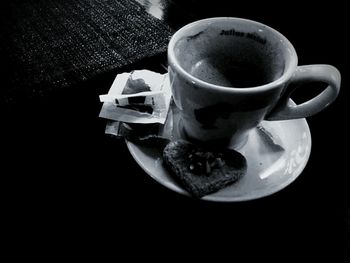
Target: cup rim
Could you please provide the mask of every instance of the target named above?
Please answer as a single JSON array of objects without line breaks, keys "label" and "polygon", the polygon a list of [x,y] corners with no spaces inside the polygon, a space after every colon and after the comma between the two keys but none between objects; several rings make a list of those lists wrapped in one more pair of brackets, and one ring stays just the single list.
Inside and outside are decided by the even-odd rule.
[{"label": "cup rim", "polygon": [[[214,89],[229,92],[229,91],[236,92],[242,92],[247,93],[268,90],[272,88],[277,87],[281,84],[285,83],[291,78],[294,73],[298,63],[298,58],[295,49],[289,40],[283,35],[278,31],[271,27],[259,22],[252,20],[243,18],[235,17],[213,17],[195,21],[188,24],[176,31],[169,41],[167,53],[168,57],[168,65],[176,68],[177,72],[187,79],[192,83],[196,83],[205,88]],[[273,81],[259,86],[247,87],[241,88],[218,85],[206,82],[196,77],[185,71],[178,61],[175,55],[174,48],[176,43],[183,35],[187,30],[199,24],[208,23],[218,21],[225,21],[223,20],[242,21],[247,22],[256,26],[261,27],[268,30],[279,37],[281,42],[285,44],[285,49],[289,50],[290,57],[290,61],[287,66],[287,70],[277,79]]]}]

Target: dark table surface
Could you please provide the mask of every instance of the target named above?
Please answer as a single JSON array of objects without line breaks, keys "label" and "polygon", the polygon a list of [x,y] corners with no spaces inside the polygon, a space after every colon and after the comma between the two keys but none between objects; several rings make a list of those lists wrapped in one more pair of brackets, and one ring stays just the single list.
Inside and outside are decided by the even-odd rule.
[{"label": "dark table surface", "polygon": [[[97,85],[108,91],[116,72],[93,79],[80,89],[61,91],[31,99],[24,103],[9,105],[1,112],[1,163],[4,194],[3,200],[7,208],[6,216],[13,224],[12,231],[26,240],[35,235],[42,238],[59,237],[73,243],[68,236],[72,235],[87,240],[105,239],[106,235],[131,246],[138,244],[154,246],[156,251],[167,244],[168,240],[179,238],[183,241],[175,251],[197,245],[210,248],[214,244],[235,250],[237,241],[242,246],[283,252],[287,254],[304,253],[340,257],[349,251],[350,228],[349,193],[347,154],[349,143],[345,126],[347,121],[346,105],[349,98],[348,73],[346,17],[339,14],[346,4],[318,5],[309,7],[297,2],[276,4],[237,4],[231,1],[166,1],[138,0],[148,12],[167,23],[175,30],[196,19],[215,16],[234,16],[257,20],[278,30],[292,42],[299,56],[299,64],[332,64],[342,72],[342,87],[338,98],[328,109],[307,119],[312,134],[312,150],[308,164],[296,181],[278,193],[257,200],[237,203],[217,203],[195,200],[170,191],[152,179],[139,167],[130,154],[124,141],[104,135],[106,120],[97,117],[102,106],[98,98]],[[163,56],[133,64],[130,69],[146,68],[163,73],[167,57]]]}]

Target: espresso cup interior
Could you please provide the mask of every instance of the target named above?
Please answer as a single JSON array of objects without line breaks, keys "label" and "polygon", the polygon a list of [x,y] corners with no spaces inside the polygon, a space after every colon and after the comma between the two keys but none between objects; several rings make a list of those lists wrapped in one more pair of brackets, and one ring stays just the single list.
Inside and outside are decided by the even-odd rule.
[{"label": "espresso cup interior", "polygon": [[219,19],[208,23],[198,23],[183,30],[179,38],[174,45],[174,55],[181,68],[186,72],[195,78],[211,84],[227,87],[244,88],[261,86],[279,79],[284,73],[287,67],[290,63],[290,54],[287,41],[283,36],[276,31],[262,24],[240,19],[232,20]]}]

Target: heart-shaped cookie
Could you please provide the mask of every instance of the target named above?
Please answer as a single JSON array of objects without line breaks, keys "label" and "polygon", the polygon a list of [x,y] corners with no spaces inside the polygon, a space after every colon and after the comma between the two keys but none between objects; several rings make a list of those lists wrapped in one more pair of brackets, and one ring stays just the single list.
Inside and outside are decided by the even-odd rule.
[{"label": "heart-shaped cookie", "polygon": [[199,146],[184,140],[176,140],[167,144],[163,152],[163,156],[164,162],[174,176],[189,193],[198,198],[200,198],[208,194],[213,193],[235,182],[243,176],[247,170],[247,164],[246,159],[243,155],[236,151],[231,149],[215,149]]}]

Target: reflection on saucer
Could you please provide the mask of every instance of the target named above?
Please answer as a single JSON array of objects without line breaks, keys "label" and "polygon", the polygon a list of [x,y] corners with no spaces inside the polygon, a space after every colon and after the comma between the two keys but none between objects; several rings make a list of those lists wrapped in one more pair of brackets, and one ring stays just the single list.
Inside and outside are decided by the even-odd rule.
[{"label": "reflection on saucer", "polygon": [[264,179],[270,175],[280,171],[284,169],[283,175],[291,175],[294,173],[298,173],[302,172],[296,168],[301,167],[301,166],[310,151],[310,147],[308,143],[307,142],[308,137],[306,132],[305,131],[302,135],[302,139],[299,143],[299,144],[295,146],[295,149],[291,150],[289,154],[285,155],[281,154],[280,156],[274,163],[271,167],[265,170],[259,175],[261,179]]},{"label": "reflection on saucer", "polygon": [[310,147],[308,143],[308,137],[306,132],[302,133],[302,138],[298,145],[290,152],[289,158],[286,158],[286,162],[284,175],[285,174],[291,174],[296,172],[295,168],[300,166],[300,165],[303,161],[310,151]]}]

